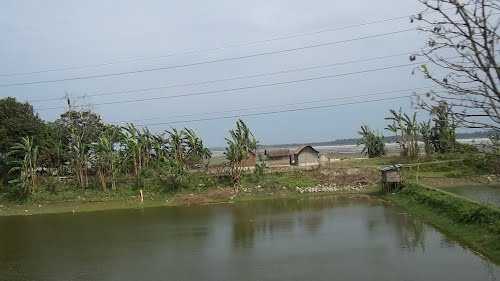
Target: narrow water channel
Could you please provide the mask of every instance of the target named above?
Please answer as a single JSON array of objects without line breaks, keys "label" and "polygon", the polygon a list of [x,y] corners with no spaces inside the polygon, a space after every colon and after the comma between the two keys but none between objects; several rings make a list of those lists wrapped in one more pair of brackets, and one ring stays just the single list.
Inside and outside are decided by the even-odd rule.
[{"label": "narrow water channel", "polygon": [[329,197],[294,200],[276,200],[212,206],[163,208],[89,213],[0,218],[0,280],[117,280],[345,280],[425,281],[430,280],[500,280],[500,267],[492,264],[450,240],[433,228],[409,216],[399,209],[384,205],[378,200],[363,196],[350,197]]},{"label": "narrow water channel", "polygon": [[479,202],[481,203],[488,204],[498,207],[500,207],[500,185],[467,185],[465,186],[460,186],[444,188],[446,191],[460,195]]}]

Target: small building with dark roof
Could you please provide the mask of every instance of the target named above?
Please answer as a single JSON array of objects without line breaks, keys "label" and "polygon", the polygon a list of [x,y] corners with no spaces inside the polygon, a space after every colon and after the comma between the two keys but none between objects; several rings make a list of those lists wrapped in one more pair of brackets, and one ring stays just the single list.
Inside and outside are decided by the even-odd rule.
[{"label": "small building with dark roof", "polygon": [[319,165],[319,151],[318,151],[311,146],[309,145],[305,145],[296,149],[293,153],[291,160],[291,164],[298,166],[314,166]]},{"label": "small building with dark roof", "polygon": [[256,153],[252,151],[253,152],[249,152],[247,158],[242,161],[242,167],[255,167],[257,158]]},{"label": "small building with dark roof", "polygon": [[291,163],[291,157],[290,150],[288,149],[274,149],[268,150],[266,149],[264,153],[266,157],[266,160],[269,166],[279,166],[290,165]]}]

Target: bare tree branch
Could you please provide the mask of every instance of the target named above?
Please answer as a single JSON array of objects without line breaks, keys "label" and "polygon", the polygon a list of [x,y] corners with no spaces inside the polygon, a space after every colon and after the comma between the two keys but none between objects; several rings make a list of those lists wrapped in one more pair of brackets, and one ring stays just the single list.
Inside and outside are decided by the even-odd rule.
[{"label": "bare tree branch", "polygon": [[422,65],[421,70],[427,78],[434,82],[438,87],[440,93],[432,92],[427,93],[426,98],[419,98],[418,104],[423,108],[430,108],[434,104],[445,101],[452,109],[455,117],[461,126],[472,128],[492,129],[500,133],[500,66],[498,62],[500,51],[498,47],[500,23],[500,1],[496,0],[419,0],[425,9],[412,18],[412,23],[415,19],[422,25],[417,29],[428,35],[427,46],[417,55],[426,57],[430,61],[430,65]]}]

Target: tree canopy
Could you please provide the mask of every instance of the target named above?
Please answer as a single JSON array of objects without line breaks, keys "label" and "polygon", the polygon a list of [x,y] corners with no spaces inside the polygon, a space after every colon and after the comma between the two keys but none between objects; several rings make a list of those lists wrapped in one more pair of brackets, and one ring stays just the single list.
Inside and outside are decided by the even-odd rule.
[{"label": "tree canopy", "polygon": [[43,130],[44,124],[42,120],[34,113],[33,108],[30,104],[18,102],[15,98],[7,97],[9,98],[0,99],[0,154],[4,154],[15,144],[21,142],[22,138],[27,136],[31,137],[39,135]]}]

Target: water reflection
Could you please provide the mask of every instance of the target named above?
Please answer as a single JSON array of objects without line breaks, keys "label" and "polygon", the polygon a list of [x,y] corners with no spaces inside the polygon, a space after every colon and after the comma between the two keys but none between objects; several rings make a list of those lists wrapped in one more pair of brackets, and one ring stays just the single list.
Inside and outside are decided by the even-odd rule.
[{"label": "water reflection", "polygon": [[321,212],[324,210],[330,210],[332,206],[340,207],[352,204],[354,200],[364,201],[368,204],[376,204],[370,197],[364,196],[353,196],[351,197],[344,196],[340,197],[312,198],[298,200],[288,200],[284,199],[278,200],[243,203],[233,207],[232,210],[233,217],[232,232],[233,245],[236,249],[241,248],[251,249],[257,238],[257,236],[270,238],[279,237],[280,233],[290,233],[292,230],[301,232],[305,231],[312,235],[319,231],[323,223],[325,215]]},{"label": "water reflection", "polygon": [[379,201],[367,196],[344,197],[340,196],[289,200],[272,200],[231,205],[146,209],[142,211],[123,211],[68,215],[0,218],[0,280],[180,280],[395,280],[495,280],[500,274],[500,269],[456,244],[429,226],[393,207],[384,205]]}]

